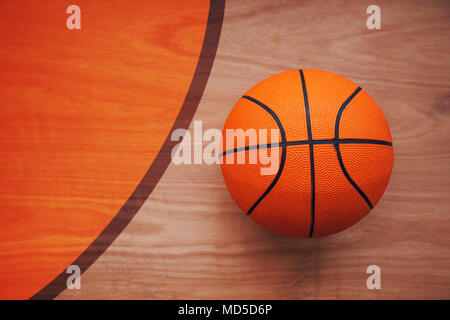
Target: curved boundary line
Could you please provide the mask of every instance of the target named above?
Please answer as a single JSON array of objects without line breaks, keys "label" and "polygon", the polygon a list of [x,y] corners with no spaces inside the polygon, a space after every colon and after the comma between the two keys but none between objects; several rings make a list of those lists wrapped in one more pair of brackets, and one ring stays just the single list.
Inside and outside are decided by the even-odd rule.
[{"label": "curved boundary line", "polygon": [[[339,143],[338,142],[334,144],[336,150],[339,163],[342,171],[344,175],[349,182],[353,187],[360,195],[371,209],[374,207],[368,197],[354,181],[350,176],[345,168],[339,147]],[[340,120],[343,112],[346,107],[352,100],[361,90],[361,87],[358,87],[346,100],[341,106],[339,110],[336,118],[335,127],[335,137],[336,141],[339,141],[339,130]]]},{"label": "curved boundary line", "polygon": [[[197,109],[207,83],[214,61],[219,41],[223,20],[225,5],[225,0],[211,0],[210,5],[206,29],[198,62],[191,83],[180,111],[170,131],[159,152],[146,173],[132,194],[116,215],[100,234],[89,246],[72,264],[80,267],[82,273],[88,269],[106,250],[124,229],[142,206],[149,196],[165,171],[171,160],[171,150],[178,143],[170,139],[172,133],[175,129],[182,128],[186,129],[188,128]],[[53,299],[66,289],[66,280],[68,275],[64,269],[57,277],[29,299]]]},{"label": "curved boundary line", "polygon": [[285,131],[283,127],[281,122],[275,112],[267,106],[261,102],[251,97],[247,96],[243,96],[242,98],[246,99],[256,104],[261,107],[271,115],[274,120],[275,120],[280,131],[282,147],[282,152],[280,164],[277,174],[272,182],[262,195],[252,206],[248,211],[246,215],[250,215],[253,211],[272,189],[278,181],[284,168],[285,161],[286,157],[286,138]]}]

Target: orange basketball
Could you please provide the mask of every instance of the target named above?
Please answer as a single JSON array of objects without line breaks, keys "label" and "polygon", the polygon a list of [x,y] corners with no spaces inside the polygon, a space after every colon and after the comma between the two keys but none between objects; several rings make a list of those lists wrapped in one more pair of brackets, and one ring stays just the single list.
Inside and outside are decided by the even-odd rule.
[{"label": "orange basketball", "polygon": [[[319,70],[306,69],[287,71],[270,77],[255,85],[236,104],[228,116],[223,131],[222,171],[228,190],[240,208],[255,221],[266,228],[280,234],[295,237],[317,237],[329,235],[348,228],[367,214],[378,202],[387,187],[393,165],[393,155],[392,140],[388,124],[380,109],[368,93],[349,80],[337,74]],[[271,163],[275,169],[269,174],[263,174],[263,168],[269,169]],[[244,139],[238,137],[238,131],[245,134]],[[267,128],[267,139],[262,132]],[[235,135],[227,135],[235,129]],[[271,131],[276,133],[272,138]]]}]

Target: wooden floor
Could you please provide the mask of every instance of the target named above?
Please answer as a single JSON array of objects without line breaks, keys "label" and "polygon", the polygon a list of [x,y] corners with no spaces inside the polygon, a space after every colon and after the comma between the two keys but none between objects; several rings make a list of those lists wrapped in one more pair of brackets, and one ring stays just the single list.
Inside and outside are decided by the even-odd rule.
[{"label": "wooden floor", "polygon": [[[209,2],[174,0],[169,2],[132,0],[125,2],[78,0],[82,15],[82,30],[67,30],[65,22],[67,2],[49,0],[40,2],[24,1],[0,1],[0,281],[0,299],[28,299],[54,279],[77,259],[119,214],[134,192],[151,164],[157,162],[159,152],[179,114],[185,114],[184,102],[198,63],[208,19]],[[64,280],[60,288],[67,287]],[[147,195],[152,190],[147,186]]]},{"label": "wooden floor", "polygon": [[[382,30],[368,30],[365,26],[367,1],[252,1],[228,0],[216,59],[204,94],[193,120],[202,120],[204,128],[222,128],[228,113],[239,97],[254,84],[272,74],[289,69],[314,68],[332,71],[347,77],[363,87],[381,107],[390,125],[394,143],[395,161],[391,182],[379,204],[366,218],[342,233],[319,239],[290,239],[273,234],[256,225],[241,212],[227,192],[219,165],[170,165],[151,195],[128,226],[105,253],[82,275],[82,290],[66,290],[57,298],[66,299],[80,298],[193,299],[217,298],[270,299],[371,299],[450,298],[450,142],[450,1],[378,1],[382,14]],[[381,266],[381,290],[367,290],[366,285],[366,267],[372,264]]]}]

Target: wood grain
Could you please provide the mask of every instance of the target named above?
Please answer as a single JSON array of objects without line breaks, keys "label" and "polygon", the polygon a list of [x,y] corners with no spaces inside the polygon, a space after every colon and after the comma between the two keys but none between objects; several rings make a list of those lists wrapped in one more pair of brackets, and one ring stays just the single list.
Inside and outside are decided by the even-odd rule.
[{"label": "wood grain", "polygon": [[44,287],[85,251],[123,207],[157,155],[178,115],[191,83],[202,46],[208,15],[209,3],[178,1],[164,2],[78,1],[81,11],[82,30],[68,30],[65,24],[67,3],[60,1],[33,2],[20,0],[0,2],[0,270],[0,298],[27,299]]},{"label": "wood grain", "polygon": [[[230,197],[223,182],[219,165],[170,165],[148,200],[125,230],[112,245],[83,276],[81,290],[66,290],[58,297],[62,299],[82,298],[193,299],[218,298],[269,299],[346,299],[450,298],[450,194],[448,184],[450,176],[450,145],[447,140],[450,133],[450,43],[450,3],[446,1],[378,1],[382,11],[382,29],[371,31],[365,27],[367,2],[361,1],[245,1],[227,1],[223,28],[215,63],[206,89],[194,120],[202,120],[204,128],[221,128],[229,111],[240,96],[255,83],[274,73],[296,68],[315,68],[333,71],[349,78],[366,89],[381,107],[390,125],[394,143],[395,161],[393,174],[386,193],[371,214],[348,230],[330,237],[308,240],[290,239],[273,234],[256,225],[241,212]],[[372,264],[380,265],[382,272],[382,290],[366,289],[366,267]]]}]

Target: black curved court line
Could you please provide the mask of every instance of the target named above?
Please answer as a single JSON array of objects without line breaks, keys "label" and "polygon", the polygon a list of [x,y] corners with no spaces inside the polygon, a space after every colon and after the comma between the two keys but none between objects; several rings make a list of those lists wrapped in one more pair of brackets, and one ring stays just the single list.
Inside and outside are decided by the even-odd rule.
[{"label": "black curved court line", "polygon": [[[211,0],[209,10],[206,29],[200,54],[192,80],[184,101],[174,123],[159,152],[142,179],[130,197],[111,221],[100,234],[79,257],[72,262],[71,265],[79,265],[82,274],[97,260],[112,243],[128,224],[142,206],[149,196],[165,171],[171,160],[171,150],[179,142],[170,140],[172,132],[179,128],[188,128],[195,113],[204,91],[213,65],[220,37],[223,20],[225,4],[225,0]],[[29,299],[35,300],[38,299],[53,299],[66,289],[66,280],[69,275],[63,270],[56,278]]]},{"label": "black curved court line", "polygon": [[[373,209],[373,205],[368,197],[355,182],[350,176],[345,168],[338,144],[334,144],[340,166],[343,173],[346,178],[353,187],[360,195],[366,202],[370,209]],[[339,127],[342,114],[344,110],[353,98],[362,90],[359,86],[346,100],[341,106],[338,112],[335,123],[335,139],[338,140],[339,138]]]},{"label": "black curved court line", "polygon": [[313,234],[314,230],[315,220],[315,179],[314,156],[314,147],[312,143],[313,139],[312,138],[312,132],[310,116],[308,96],[307,91],[305,79],[303,71],[300,69],[299,71],[301,79],[302,88],[305,108],[307,125],[308,137],[310,156],[310,165],[311,187],[311,220],[310,229],[308,237],[311,238]]},{"label": "black curved court line", "polygon": [[[284,168],[285,161],[286,157],[286,152],[287,150],[286,145],[282,145],[282,151],[280,165],[276,175],[269,186],[256,202],[255,202],[247,212],[247,215],[250,215],[259,204],[267,195],[272,189],[278,181]],[[246,99],[256,104],[261,107],[272,116],[273,119],[275,120],[280,131],[281,139],[282,143],[286,143],[286,138],[285,131],[283,127],[281,122],[275,112],[267,106],[261,102],[251,97],[247,96],[243,96],[242,98]]]}]

